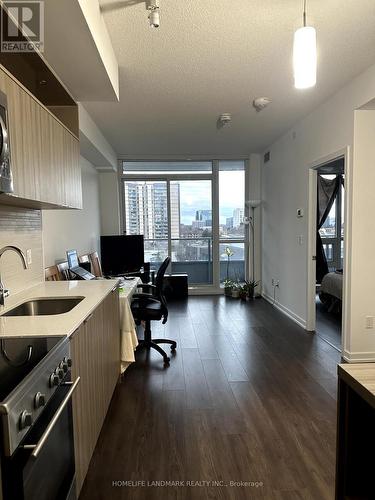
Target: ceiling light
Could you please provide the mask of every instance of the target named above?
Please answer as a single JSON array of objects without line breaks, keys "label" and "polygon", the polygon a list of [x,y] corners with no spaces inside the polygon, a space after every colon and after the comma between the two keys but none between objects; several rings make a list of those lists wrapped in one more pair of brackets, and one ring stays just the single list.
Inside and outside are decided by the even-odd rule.
[{"label": "ceiling light", "polygon": [[296,31],[294,35],[293,58],[294,73],[295,87],[298,89],[304,89],[312,87],[316,85],[317,63],[317,54],[316,31],[314,27],[310,26],[306,26],[306,0],[304,0],[303,22],[303,26]]},{"label": "ceiling light", "polygon": [[151,0],[148,6],[149,14],[148,18],[151,27],[158,28],[160,25],[160,15],[159,0]]}]

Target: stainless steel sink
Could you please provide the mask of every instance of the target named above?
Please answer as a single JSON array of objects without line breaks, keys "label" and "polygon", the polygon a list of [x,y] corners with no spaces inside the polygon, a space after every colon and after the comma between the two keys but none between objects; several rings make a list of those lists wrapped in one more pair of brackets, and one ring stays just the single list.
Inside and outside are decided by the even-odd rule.
[{"label": "stainless steel sink", "polygon": [[56,315],[66,313],[70,311],[84,299],[84,297],[57,297],[51,298],[35,299],[27,301],[8,311],[2,315],[3,317],[10,316],[31,316],[52,315]]}]

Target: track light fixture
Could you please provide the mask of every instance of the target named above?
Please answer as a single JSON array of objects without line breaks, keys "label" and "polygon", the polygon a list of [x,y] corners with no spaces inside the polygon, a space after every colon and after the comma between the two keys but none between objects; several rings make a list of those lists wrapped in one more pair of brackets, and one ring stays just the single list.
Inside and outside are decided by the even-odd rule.
[{"label": "track light fixture", "polygon": [[158,28],[159,28],[160,24],[160,13],[159,0],[150,0],[147,8],[149,12],[149,17],[148,15],[149,22],[151,27]]},{"label": "track light fixture", "polygon": [[316,85],[317,61],[317,52],[316,31],[314,27],[306,25],[306,0],[304,0],[303,9],[303,26],[296,31],[294,35],[293,58],[294,73],[295,87],[299,89],[304,89],[312,87]]}]

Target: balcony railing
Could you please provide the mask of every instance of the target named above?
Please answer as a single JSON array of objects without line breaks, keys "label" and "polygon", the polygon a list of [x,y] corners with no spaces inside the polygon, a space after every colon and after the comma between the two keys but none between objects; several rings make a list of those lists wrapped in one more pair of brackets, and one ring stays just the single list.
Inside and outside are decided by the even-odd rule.
[{"label": "balcony railing", "polygon": [[[189,278],[189,285],[209,285],[213,283],[212,238],[208,237],[203,237],[199,238],[172,238],[171,242],[172,246],[172,256],[171,273],[187,273]],[[157,270],[160,265],[168,254],[168,239],[161,240],[145,240],[145,261],[150,261],[153,269]],[[244,258],[236,259],[234,255],[231,260],[229,266],[229,278],[234,280],[243,281],[245,278]],[[227,260],[220,260],[220,281],[222,282],[227,276]]]}]

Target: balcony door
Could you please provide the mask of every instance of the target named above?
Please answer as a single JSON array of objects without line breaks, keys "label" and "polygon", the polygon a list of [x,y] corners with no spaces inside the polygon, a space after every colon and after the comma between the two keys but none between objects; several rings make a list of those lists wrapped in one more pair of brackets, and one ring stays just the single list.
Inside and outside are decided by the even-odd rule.
[{"label": "balcony door", "polygon": [[175,180],[170,182],[170,205],[171,227],[171,245],[172,267],[173,273],[187,273],[189,277],[189,283],[193,285],[211,285],[213,281],[212,225],[213,216],[212,203],[212,180]]}]

